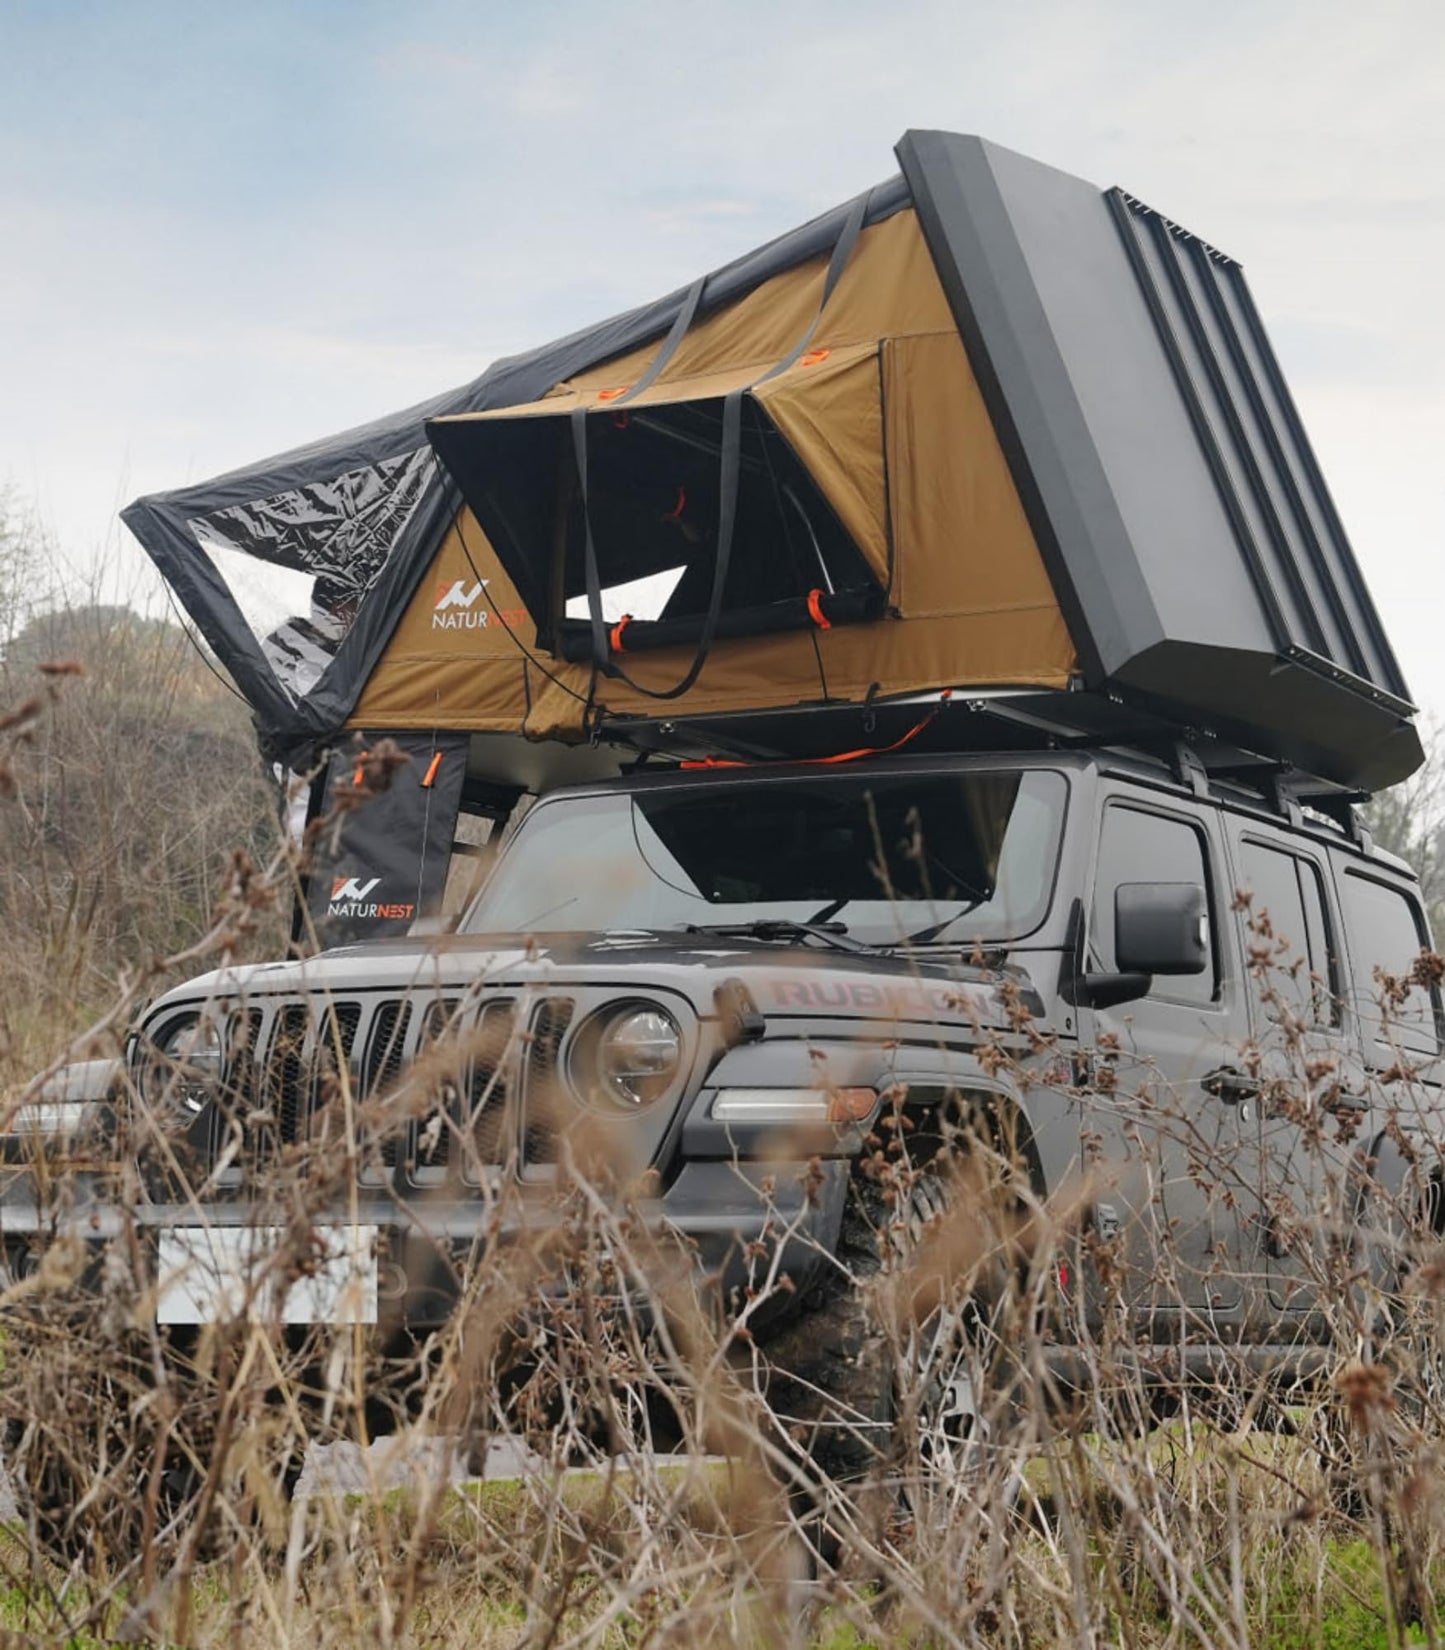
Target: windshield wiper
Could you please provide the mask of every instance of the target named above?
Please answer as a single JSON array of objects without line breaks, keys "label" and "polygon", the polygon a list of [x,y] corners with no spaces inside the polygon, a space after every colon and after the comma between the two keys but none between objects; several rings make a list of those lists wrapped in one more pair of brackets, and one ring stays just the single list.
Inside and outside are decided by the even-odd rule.
[{"label": "windshield wiper", "polygon": [[[926,944],[936,940],[938,936],[968,915],[981,903],[982,899],[971,899],[963,909],[947,919],[937,922],[904,937],[902,943],[908,945]],[[957,944],[970,942],[948,942]]]},{"label": "windshield wiper", "polygon": [[813,938],[836,949],[852,953],[869,953],[874,949],[863,942],[848,936],[846,925],[838,922],[797,921],[785,919],[757,919],[750,921],[713,924],[683,924],[682,932],[725,937],[741,937],[781,941]]}]

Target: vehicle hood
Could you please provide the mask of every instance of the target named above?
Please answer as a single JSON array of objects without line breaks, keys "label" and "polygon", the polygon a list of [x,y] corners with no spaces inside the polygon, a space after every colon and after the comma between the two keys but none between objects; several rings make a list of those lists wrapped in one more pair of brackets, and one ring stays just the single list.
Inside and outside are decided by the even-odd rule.
[{"label": "vehicle hood", "polygon": [[150,1014],[186,1003],[391,991],[479,992],[512,988],[617,987],[619,994],[650,990],[673,991],[687,998],[702,1019],[714,1013],[715,992],[725,982],[740,981],[768,1020],[833,1018],[1004,1026],[1017,1022],[1020,1007],[1042,1019],[1043,1004],[1025,970],[1011,964],[996,971],[961,963],[956,956],[850,953],[810,942],[791,944],[745,938],[630,931],[593,935],[551,935],[529,942],[512,937],[460,935],[376,940],[331,950],[315,957],[220,970],[178,986],[152,1007]]}]

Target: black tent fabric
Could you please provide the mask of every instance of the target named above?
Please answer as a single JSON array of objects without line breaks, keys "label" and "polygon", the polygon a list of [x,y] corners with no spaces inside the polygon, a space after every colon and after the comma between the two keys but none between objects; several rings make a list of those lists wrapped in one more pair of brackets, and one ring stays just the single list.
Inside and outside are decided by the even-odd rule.
[{"label": "black tent fabric", "polygon": [[[313,869],[306,882],[310,933],[297,936],[308,943],[313,936],[322,947],[406,931],[416,918],[434,915],[442,900],[466,770],[466,736],[392,734],[372,736],[358,734],[354,748],[334,751],[328,764],[318,815],[332,821],[313,848]],[[356,783],[362,754],[384,736],[408,758],[379,793],[358,798]]]}]

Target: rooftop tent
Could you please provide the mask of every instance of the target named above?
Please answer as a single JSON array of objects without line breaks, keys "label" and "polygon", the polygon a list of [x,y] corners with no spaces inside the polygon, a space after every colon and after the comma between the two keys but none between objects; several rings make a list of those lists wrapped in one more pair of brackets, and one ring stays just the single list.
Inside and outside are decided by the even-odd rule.
[{"label": "rooftop tent", "polygon": [[[732,731],[772,716],[777,749],[826,748],[850,711],[956,688],[1027,694],[1051,728],[1099,739],[1145,726],[1291,766],[1335,786],[1377,788],[1409,773],[1422,758],[1404,687],[1236,263],[1136,202],[972,138],[916,131],[898,145],[902,176],[659,302],[510,362],[436,402],[205,486],[138,502],[125,515],[249,696],[272,750],[301,750],[346,725],[582,737],[603,724],[638,740],[650,726]],[[236,550],[296,568],[350,571],[355,619],[317,685],[292,705],[217,570]]]}]

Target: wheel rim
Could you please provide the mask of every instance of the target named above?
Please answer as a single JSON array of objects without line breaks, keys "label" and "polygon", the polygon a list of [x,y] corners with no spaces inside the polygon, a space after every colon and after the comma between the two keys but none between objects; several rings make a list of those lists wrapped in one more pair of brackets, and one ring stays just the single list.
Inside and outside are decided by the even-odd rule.
[{"label": "wheel rim", "polygon": [[[902,1348],[895,1411],[914,1416],[917,1486],[906,1496],[920,1511],[924,1504],[953,1500],[977,1481],[988,1440],[988,1425],[980,1406],[981,1379],[976,1338],[970,1333],[967,1304],[945,1299],[906,1334]],[[950,1207],[949,1189],[932,1175],[921,1176],[910,1192],[907,1217],[897,1238],[895,1260],[901,1269],[911,1265],[930,1228],[947,1217]]]}]

